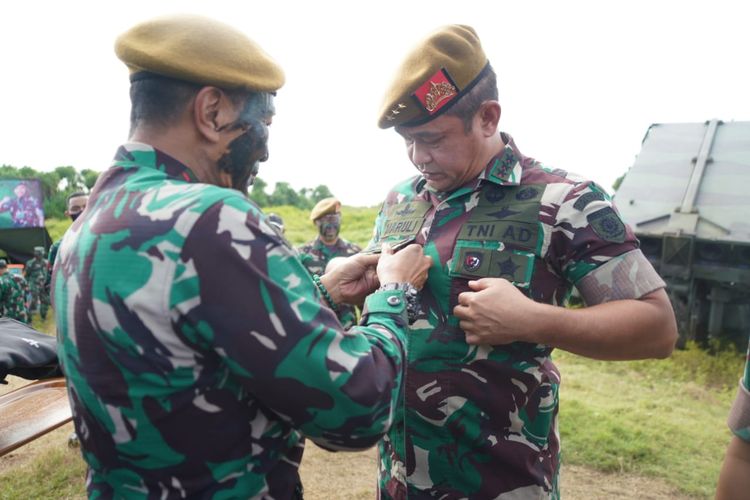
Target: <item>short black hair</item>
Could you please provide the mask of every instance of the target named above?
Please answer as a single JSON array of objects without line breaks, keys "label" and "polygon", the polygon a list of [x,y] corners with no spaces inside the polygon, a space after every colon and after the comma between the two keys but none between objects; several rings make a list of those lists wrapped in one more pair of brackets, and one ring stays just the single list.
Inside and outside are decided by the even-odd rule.
[{"label": "short black hair", "polygon": [[175,79],[152,74],[147,78],[143,78],[133,81],[130,88],[131,110],[130,119],[131,131],[141,124],[164,126],[171,124],[181,113],[186,105],[195,95],[201,87],[196,84]]},{"label": "short black hair", "polygon": [[[142,124],[161,126],[167,126],[173,123],[180,115],[190,101],[204,85],[180,80],[151,73],[147,73],[132,81],[130,89],[131,108],[130,121],[131,133],[138,126]],[[234,104],[240,104],[246,100],[252,92],[242,89],[225,89],[220,89],[231,99]]]},{"label": "short black hair", "polygon": [[455,116],[461,119],[464,123],[464,128],[466,133],[471,132],[473,119],[482,104],[487,101],[492,100],[498,100],[497,75],[489,64],[485,73],[476,83],[471,90],[460,98],[450,109],[446,110],[445,115]]}]

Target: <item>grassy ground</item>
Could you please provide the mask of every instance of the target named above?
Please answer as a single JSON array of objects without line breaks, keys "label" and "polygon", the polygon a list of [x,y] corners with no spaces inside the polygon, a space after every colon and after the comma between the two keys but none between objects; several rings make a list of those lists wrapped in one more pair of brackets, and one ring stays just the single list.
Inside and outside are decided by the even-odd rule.
[{"label": "grassy ground", "polygon": [[[602,498],[639,499],[712,498],[725,448],[730,438],[725,422],[742,368],[744,353],[725,351],[713,355],[691,345],[687,350],[675,352],[669,360],[626,362],[598,362],[562,352],[554,354],[563,376],[560,411],[560,427],[563,443],[563,494],[565,498],[597,499]],[[0,459],[0,499],[82,498],[84,466],[77,449],[69,449],[66,443],[72,427],[68,425]],[[306,498],[316,500],[374,498],[376,460],[373,450],[352,454],[331,454],[309,445],[301,470],[306,488]],[[368,241],[377,208],[344,208],[342,236],[361,245]],[[285,220],[289,240],[296,245],[313,238],[317,232],[304,211],[289,207],[274,207]],[[50,319],[42,325],[37,319],[34,327],[51,333],[55,330]],[[16,379],[11,382],[13,387],[26,382]],[[8,391],[8,386],[0,386],[0,394]]]},{"label": "grassy ground", "polygon": [[[741,371],[743,354],[728,352],[712,355],[693,347],[685,351],[677,351],[669,360],[608,363],[590,360],[559,351],[554,357],[563,374],[560,417],[564,454],[563,493],[566,498],[619,498],[623,499],[712,498],[726,444],[730,437],[725,421]],[[82,498],[84,493],[83,479],[84,467],[77,450],[68,448],[66,443],[72,427],[68,425],[0,459],[0,499],[61,498]],[[308,500],[374,498],[376,460],[374,450],[354,454],[328,453],[308,444],[302,470]],[[16,386],[26,382],[14,380]]]}]

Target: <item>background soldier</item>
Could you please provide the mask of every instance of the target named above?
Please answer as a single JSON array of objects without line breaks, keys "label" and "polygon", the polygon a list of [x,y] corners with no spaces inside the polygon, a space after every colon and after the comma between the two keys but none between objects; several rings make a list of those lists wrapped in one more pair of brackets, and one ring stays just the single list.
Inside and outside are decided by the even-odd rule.
[{"label": "background soldier", "polygon": [[44,258],[44,247],[39,246],[34,248],[34,257],[28,261],[25,266],[24,273],[31,292],[31,302],[29,308],[30,315],[38,309],[41,317],[42,321],[46,320],[47,311],[50,304],[48,288],[50,268],[48,260]]},{"label": "background soldier", "polygon": [[[341,221],[341,203],[336,198],[330,197],[318,202],[313,208],[310,214],[310,219],[318,229],[319,235],[313,240],[298,248],[300,259],[311,274],[321,275],[325,272],[327,264],[336,257],[347,257],[360,252],[360,247],[340,237]],[[350,305],[342,308],[340,316],[342,324],[347,328],[351,327],[356,321],[356,309]]]},{"label": "background soldier", "polygon": [[7,261],[4,259],[0,259],[0,312],[2,316],[12,318],[27,324],[30,320],[26,302],[26,291],[24,285],[25,281],[22,276],[17,275],[18,281],[15,274],[7,272]]},{"label": "background soldier", "polygon": [[[473,28],[454,25],[435,31],[407,56],[387,92],[379,120],[380,128],[395,127],[418,174],[390,191],[377,219],[374,243],[417,241],[434,261],[421,296],[421,315],[410,329],[404,405],[380,449],[380,495],[386,498],[554,498],[558,497],[559,445],[557,426],[559,374],[550,357],[553,347],[600,359],[663,357],[670,354],[676,338],[676,324],[662,281],[640,251],[634,233],[624,225],[604,190],[592,182],[542,164],[522,154],[508,134],[499,131],[500,111],[496,78]],[[562,306],[575,285],[589,307],[573,310]]]},{"label": "background soldier", "polygon": [[203,17],[183,15],[156,19],[136,25],[118,38],[115,50],[131,71],[131,129],[129,142],[120,147],[110,168],[102,174],[90,195],[88,206],[67,232],[59,251],[53,281],[58,347],[82,452],[89,466],[88,489],[90,497],[241,498],[301,498],[298,469],[306,436],[330,449],[363,449],[373,445],[389,427],[401,388],[407,306],[404,291],[383,289],[366,297],[362,325],[344,332],[333,310],[343,302],[360,302],[377,284],[423,283],[430,263],[417,244],[379,257],[356,255],[314,281],[293,250],[246,195],[248,182],[268,156],[267,141],[274,110],[274,95],[283,83],[283,72],[259,46],[232,27]]},{"label": "background soldier", "polygon": [[[73,222],[78,218],[85,208],[88,201],[88,194],[81,192],[74,192],[67,197],[67,207],[65,213]],[[49,250],[48,258],[50,269],[54,267],[56,257],[62,238],[60,238],[52,244]]]}]

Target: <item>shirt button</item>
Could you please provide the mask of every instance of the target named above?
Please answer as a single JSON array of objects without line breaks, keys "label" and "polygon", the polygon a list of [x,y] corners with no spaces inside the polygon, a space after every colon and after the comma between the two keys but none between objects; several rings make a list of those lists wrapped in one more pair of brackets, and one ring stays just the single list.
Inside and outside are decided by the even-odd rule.
[{"label": "shirt button", "polygon": [[401,304],[401,300],[398,296],[392,295],[393,296],[389,296],[386,300],[389,305],[393,306],[397,306]]}]

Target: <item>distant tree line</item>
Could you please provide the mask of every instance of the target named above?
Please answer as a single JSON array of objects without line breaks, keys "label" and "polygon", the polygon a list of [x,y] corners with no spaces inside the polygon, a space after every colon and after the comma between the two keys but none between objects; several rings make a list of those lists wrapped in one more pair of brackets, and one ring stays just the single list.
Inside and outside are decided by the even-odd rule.
[{"label": "distant tree line", "polygon": [[73,166],[60,166],[49,172],[38,171],[30,167],[16,167],[3,164],[0,168],[0,179],[36,179],[40,181],[44,199],[44,207],[45,217],[52,218],[63,218],[67,203],[67,196],[74,192],[81,191],[88,192],[93,186],[100,173],[89,169],[84,169],[79,172]]},{"label": "distant tree line", "polygon": [[[41,183],[44,199],[44,206],[45,216],[49,218],[63,218],[67,205],[67,198],[69,194],[80,191],[87,192],[92,189],[100,173],[89,169],[77,170],[72,166],[60,166],[48,172],[42,172],[30,167],[16,167],[3,164],[0,168],[0,179],[38,179]],[[250,198],[262,207],[288,205],[303,209],[311,209],[319,200],[333,196],[327,185],[320,185],[314,188],[302,188],[296,192],[287,182],[278,182],[270,194],[266,192],[267,183],[260,178],[256,178],[250,192]]]},{"label": "distant tree line", "polygon": [[319,201],[325,198],[333,196],[328,187],[324,185],[319,185],[313,189],[305,188],[296,191],[286,182],[277,182],[271,195],[266,192],[268,184],[260,178],[256,178],[249,193],[250,198],[261,207],[288,205],[303,209],[310,209]]}]

